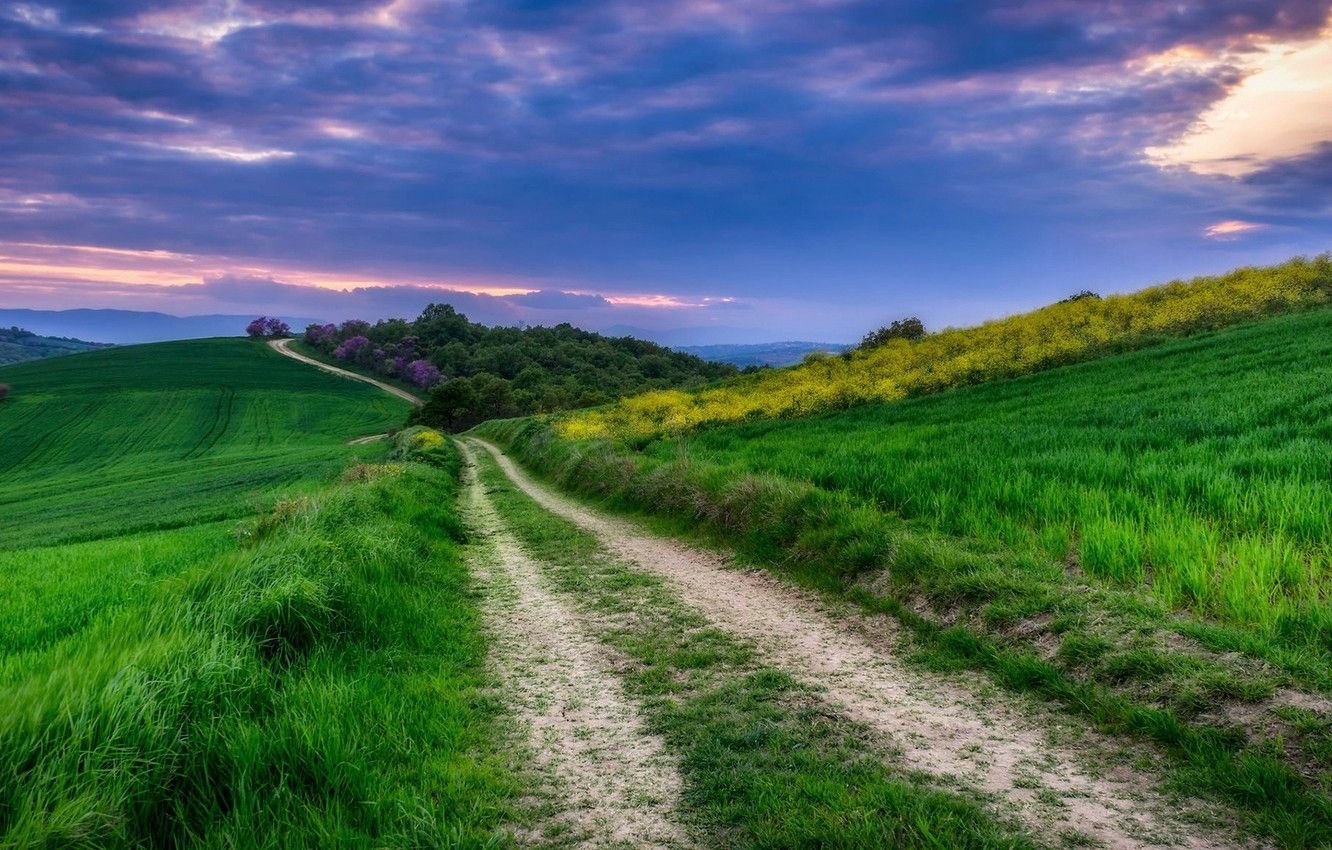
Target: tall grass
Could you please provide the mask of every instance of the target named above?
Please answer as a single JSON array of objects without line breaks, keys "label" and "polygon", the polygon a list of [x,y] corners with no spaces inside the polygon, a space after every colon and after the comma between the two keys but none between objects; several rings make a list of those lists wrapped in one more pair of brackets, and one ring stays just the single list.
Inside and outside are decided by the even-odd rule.
[{"label": "tall grass", "polygon": [[[484,643],[455,541],[461,532],[451,507],[455,472],[408,463],[368,469],[272,521],[255,525],[241,548],[142,587],[136,598],[108,608],[85,627],[0,660],[0,845],[7,847],[141,847],[486,846],[497,843],[512,786],[493,741],[495,705],[485,697]],[[81,568],[96,571],[96,551],[82,552]],[[28,602],[40,612],[44,597],[33,593]]]},{"label": "tall grass", "polygon": [[[1259,631],[1290,646],[1325,654],[1332,645],[1332,479],[1332,310],[1322,309],[1009,381],[794,421],[766,421],[707,429],[689,436],[646,441],[633,457],[651,471],[688,460],[733,491],[737,483],[765,475],[847,497],[846,505],[827,509],[843,519],[855,515],[854,503],[908,521],[910,527],[960,540],[974,540],[1118,586],[1149,588],[1165,607]],[[844,555],[853,563],[900,567],[892,546],[873,534]],[[756,502],[778,498],[767,492],[753,494]],[[741,509],[761,514],[770,509],[758,504]]]}]

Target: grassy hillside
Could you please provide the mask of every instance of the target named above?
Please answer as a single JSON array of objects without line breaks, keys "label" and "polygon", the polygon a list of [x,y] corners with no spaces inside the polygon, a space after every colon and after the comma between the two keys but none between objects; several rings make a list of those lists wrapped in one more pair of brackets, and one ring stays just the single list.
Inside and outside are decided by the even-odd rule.
[{"label": "grassy hillside", "polygon": [[253,513],[271,500],[278,489],[324,481],[335,475],[360,448],[345,446],[347,438],[382,432],[401,422],[409,406],[375,388],[322,373],[246,340],[220,339],[119,348],[0,368],[0,381],[13,387],[7,400],[0,402],[0,550],[96,537],[108,534],[178,527]]},{"label": "grassy hillside", "polygon": [[15,393],[0,405],[0,846],[13,848],[490,846],[497,842],[515,787],[499,749],[498,704],[487,698],[486,648],[461,551],[462,531],[454,512],[459,460],[440,438],[430,452],[385,464],[388,445],[346,446],[345,440],[400,423],[406,404],[364,384],[336,378],[241,340],[209,340],[118,349],[0,369]]},{"label": "grassy hillside", "polygon": [[1167,606],[1303,637],[1313,646],[1332,645],[1332,616],[1325,605],[1332,587],[1332,480],[1332,310],[1320,310],[1126,356],[959,391],[803,420],[766,422],[707,430],[688,440],[655,442],[644,452],[656,462],[667,462],[681,449],[736,473],[761,471],[843,492],[948,535],[979,539],[1073,564],[1091,576],[1126,586],[1148,585]]},{"label": "grassy hillside", "polygon": [[1044,694],[1116,734],[1143,735],[1175,751],[1190,782],[1257,810],[1284,842],[1301,847],[1311,834],[1332,836],[1332,812],[1319,789],[1332,779],[1332,719],[1321,709],[1332,690],[1332,556],[1332,310],[1322,309],[1195,337],[1116,357],[923,397],[800,419],[759,421],[625,443],[561,438],[545,424],[527,419],[490,423],[479,429],[564,485],[616,506],[662,519],[671,530],[709,534],[752,559],[878,611],[893,614],[931,648],[933,663],[987,669],[1001,684]]},{"label": "grassy hillside", "polygon": [[[252,523],[250,543],[203,547],[178,535],[151,563],[179,570],[150,582],[135,577],[130,595],[110,576],[101,576],[103,559],[120,548],[59,547],[60,574],[5,580],[8,625],[0,675],[0,844],[6,847],[140,847],[487,846],[495,843],[513,789],[493,729],[496,705],[483,698],[485,648],[457,544],[460,531],[450,506],[456,471],[413,463],[367,467],[315,498]],[[68,622],[68,601],[105,609],[74,629]],[[72,575],[84,584],[72,593],[63,581]]]},{"label": "grassy hillside", "polygon": [[82,352],[104,347],[104,344],[86,342],[82,340],[58,337],[41,336],[17,327],[0,328],[0,366],[48,357]]},{"label": "grassy hillside", "polygon": [[678,433],[706,425],[774,417],[789,418],[919,395],[1026,374],[1275,315],[1309,309],[1332,302],[1332,254],[1309,260],[1301,258],[1267,268],[1243,268],[1225,275],[1175,282],[1125,295],[1100,298],[1091,292],[1038,310],[970,328],[945,330],[916,341],[899,339],[788,369],[767,372],[697,392],[667,391],[645,393],[606,407],[563,417],[558,430],[569,438],[608,437],[639,439],[665,433]]}]

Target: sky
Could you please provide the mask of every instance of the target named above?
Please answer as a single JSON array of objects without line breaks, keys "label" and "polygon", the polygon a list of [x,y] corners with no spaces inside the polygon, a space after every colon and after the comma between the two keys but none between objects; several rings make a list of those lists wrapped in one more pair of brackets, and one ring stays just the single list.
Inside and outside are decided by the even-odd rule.
[{"label": "sky", "polygon": [[329,320],[413,315],[429,301],[446,301],[485,323],[573,324],[687,342],[848,341],[892,319],[916,314],[931,327],[966,325],[1041,305],[1079,290],[1115,291],[1332,249],[1332,0],[1033,0],[1026,2],[847,0],[324,0],[72,0],[0,4],[0,307],[153,309],[176,314],[275,313]]}]

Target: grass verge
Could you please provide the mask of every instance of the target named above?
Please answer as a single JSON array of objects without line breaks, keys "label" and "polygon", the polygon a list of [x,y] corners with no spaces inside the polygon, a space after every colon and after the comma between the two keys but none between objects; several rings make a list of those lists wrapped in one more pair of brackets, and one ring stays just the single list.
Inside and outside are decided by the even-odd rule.
[{"label": "grass verge", "polygon": [[8,655],[0,661],[0,845],[7,847],[360,847],[415,846],[485,847],[503,844],[510,800],[518,791],[497,743],[498,703],[486,695],[485,644],[465,567],[457,554],[461,530],[452,508],[458,461],[441,451],[442,468],[413,462],[354,466],[341,484],[249,524],[235,550],[146,587],[139,597],[39,652]]}]

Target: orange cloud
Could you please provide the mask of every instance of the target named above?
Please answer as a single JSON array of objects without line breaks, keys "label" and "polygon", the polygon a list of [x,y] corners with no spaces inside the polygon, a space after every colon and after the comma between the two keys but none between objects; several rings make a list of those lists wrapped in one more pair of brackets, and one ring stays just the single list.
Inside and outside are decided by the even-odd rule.
[{"label": "orange cloud", "polygon": [[123,249],[98,246],[29,242],[0,242],[0,287],[13,292],[23,289],[57,287],[61,284],[108,284],[126,290],[197,285],[206,280],[233,277],[273,280],[292,285],[347,292],[380,287],[410,286],[452,292],[498,297],[529,295],[547,290],[563,291],[575,295],[598,295],[613,307],[662,308],[700,308],[734,301],[729,297],[707,297],[691,300],[664,293],[636,293],[606,295],[523,280],[454,280],[443,282],[417,275],[387,276],[328,271],[221,256],[188,254],[162,250]]},{"label": "orange cloud", "polygon": [[1266,225],[1254,222],[1239,220],[1226,220],[1209,225],[1203,232],[1206,237],[1211,239],[1222,240],[1234,239],[1243,234],[1261,229]]}]

